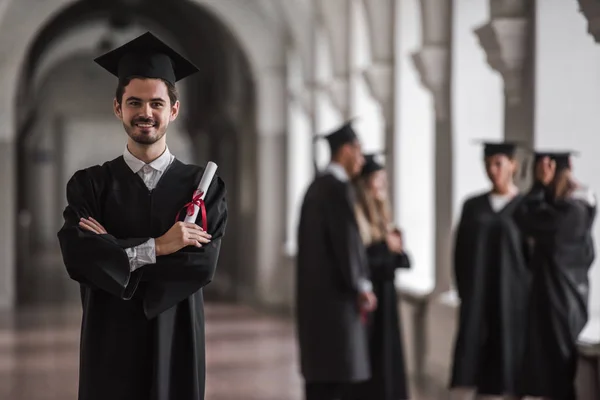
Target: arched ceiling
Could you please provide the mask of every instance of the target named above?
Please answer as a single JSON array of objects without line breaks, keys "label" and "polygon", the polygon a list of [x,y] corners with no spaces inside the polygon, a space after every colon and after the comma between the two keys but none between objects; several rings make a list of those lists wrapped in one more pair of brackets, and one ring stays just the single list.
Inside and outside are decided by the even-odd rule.
[{"label": "arched ceiling", "polygon": [[[116,29],[108,24],[111,9],[109,4],[92,3],[88,1],[76,3],[67,8],[44,26],[31,46],[21,75],[18,108],[20,121],[26,120],[28,116],[27,107],[34,107],[35,88],[54,64],[75,53],[89,53],[90,61],[101,52],[118,46],[150,28],[164,40],[188,56],[200,69],[200,73],[190,79],[186,80],[186,84],[201,85],[191,92],[198,107],[208,113],[213,109],[228,110],[224,103],[231,102],[233,97],[240,95],[240,85],[236,85],[235,76],[251,73],[247,62],[235,39],[212,12],[195,6],[189,2],[180,2],[178,11],[169,4],[170,13],[165,13],[164,5],[157,1],[145,3],[140,18],[131,21],[127,28]],[[111,40],[106,49],[102,50],[98,47],[102,40],[107,37]],[[211,116],[219,113],[213,112]]]},{"label": "arched ceiling", "polygon": [[83,53],[89,55],[91,59],[98,55],[99,51],[99,44],[105,37],[110,37],[116,45],[122,44],[129,40],[142,34],[147,30],[143,26],[135,25],[115,35],[109,26],[105,21],[99,20],[95,20],[84,25],[76,26],[69,31],[64,33],[49,44],[47,48],[38,59],[36,67],[31,78],[32,82],[31,89],[34,93],[37,91],[48,72],[56,65],[75,54]]},{"label": "arched ceiling", "polygon": [[[14,134],[16,126],[25,119],[27,114],[23,112],[28,103],[30,91],[43,73],[34,72],[41,66],[42,71],[70,51],[89,50],[89,45],[83,45],[73,38],[78,37],[86,42],[102,35],[102,26],[96,22],[68,40],[66,33],[75,26],[88,24],[101,18],[105,19],[117,0],[45,0],[41,2],[34,0],[0,0],[0,69],[4,73],[0,77],[0,86],[4,89],[0,97],[0,118],[5,122],[4,129],[0,131],[0,137]],[[223,0],[172,0],[167,3],[157,0],[146,0],[136,14],[148,21],[158,21],[155,29],[161,29],[187,41],[181,47],[192,48],[193,54],[200,54],[200,48],[211,48],[224,60],[228,59],[231,67],[232,56],[238,64],[250,67],[250,71],[264,71],[284,66],[285,37],[278,29],[286,24],[277,23],[278,13],[268,9],[262,0],[227,1]],[[227,50],[218,47],[213,38],[215,31],[231,43],[236,42],[241,43],[240,51],[234,54],[224,54]],[[235,91],[231,84],[224,83],[226,87],[208,89],[217,92]],[[211,61],[206,68],[218,68]],[[48,46],[58,38],[56,45]],[[190,34],[192,27],[196,33]],[[10,110],[17,110],[15,115]]]}]

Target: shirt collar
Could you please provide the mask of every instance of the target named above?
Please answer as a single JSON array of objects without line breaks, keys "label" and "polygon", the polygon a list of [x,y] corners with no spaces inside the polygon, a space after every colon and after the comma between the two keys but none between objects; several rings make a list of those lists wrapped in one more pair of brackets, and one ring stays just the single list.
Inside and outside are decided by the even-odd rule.
[{"label": "shirt collar", "polygon": [[123,155],[124,159],[126,163],[134,173],[138,173],[145,165],[148,165],[155,170],[162,172],[164,172],[170,164],[172,156],[167,146],[163,153],[159,157],[148,164],[140,160],[131,153],[126,146]]},{"label": "shirt collar", "polygon": [[335,178],[343,182],[345,182],[349,181],[349,177],[346,171],[343,166],[337,163],[333,162],[332,162],[327,166],[327,171],[332,174]]}]

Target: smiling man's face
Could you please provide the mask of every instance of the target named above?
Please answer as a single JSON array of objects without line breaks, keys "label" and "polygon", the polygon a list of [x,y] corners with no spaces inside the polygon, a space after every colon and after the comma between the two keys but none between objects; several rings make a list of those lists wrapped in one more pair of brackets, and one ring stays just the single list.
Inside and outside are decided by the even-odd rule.
[{"label": "smiling man's face", "polygon": [[179,102],[171,103],[169,96],[169,91],[165,82],[159,79],[150,79],[134,78],[126,85],[120,104],[115,98],[114,107],[115,114],[122,122],[129,137],[138,144],[147,145],[152,145],[163,138],[170,122],[177,118],[179,107]]}]

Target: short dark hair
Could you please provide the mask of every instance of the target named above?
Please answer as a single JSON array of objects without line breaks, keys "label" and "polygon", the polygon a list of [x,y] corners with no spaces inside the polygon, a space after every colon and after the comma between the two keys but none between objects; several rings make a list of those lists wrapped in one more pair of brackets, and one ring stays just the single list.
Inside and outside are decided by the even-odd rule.
[{"label": "short dark hair", "polygon": [[[149,79],[149,78],[137,76],[133,76],[121,79],[120,79],[117,87],[115,97],[120,105],[125,91],[126,86],[134,79]],[[167,87],[171,106],[177,102],[178,98],[178,93],[175,85],[163,79],[159,79],[164,82]]]}]

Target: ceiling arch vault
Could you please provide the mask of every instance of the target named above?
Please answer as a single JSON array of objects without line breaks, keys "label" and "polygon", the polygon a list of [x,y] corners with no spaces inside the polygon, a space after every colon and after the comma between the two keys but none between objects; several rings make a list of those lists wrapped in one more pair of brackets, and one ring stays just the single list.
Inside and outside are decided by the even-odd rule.
[{"label": "ceiling arch vault", "polygon": [[[228,68],[246,69],[248,80],[254,80],[258,72],[284,66],[287,20],[284,15],[265,6],[264,0],[249,0],[245,2],[213,0],[175,0],[168,2],[156,0],[46,0],[42,2],[26,0],[5,0],[0,9],[0,67],[4,73],[0,77],[0,84],[4,89],[0,95],[1,115],[4,125],[0,136],[8,140],[17,133],[17,128],[27,116],[31,108],[32,77],[41,57],[59,42],[58,38],[68,35],[74,27],[81,27],[93,21],[112,21],[115,26],[126,25],[133,22],[160,32],[160,36],[171,44],[178,42],[187,55],[204,68],[212,68],[215,73],[226,73]],[[220,84],[217,89],[215,82],[204,82],[208,92],[212,91],[221,101],[234,95],[240,95],[239,82],[234,79]],[[207,62],[200,57],[211,50],[213,59]],[[235,45],[239,52],[231,52],[223,42]],[[219,63],[218,56],[229,63]],[[229,111],[235,111],[236,107],[228,106]],[[205,71],[197,76],[208,76]]]},{"label": "ceiling arch vault", "polygon": [[[0,112],[4,125],[0,132],[0,139],[16,139],[17,151],[16,186],[17,192],[17,211],[26,204],[27,137],[38,134],[35,121],[44,106],[41,101],[45,85],[59,66],[74,58],[90,63],[89,71],[106,73],[92,63],[95,57],[134,38],[148,29],[182,53],[201,69],[178,85],[182,91],[183,126],[189,134],[193,146],[205,146],[210,157],[220,165],[219,172],[228,185],[230,201],[230,222],[234,224],[228,236],[227,249],[223,248],[221,265],[226,270],[238,264],[234,258],[240,251],[235,226],[245,220],[245,225],[256,225],[254,211],[246,222],[245,210],[253,208],[239,204],[244,198],[248,204],[255,203],[257,182],[260,178],[256,160],[258,150],[256,137],[265,129],[261,122],[272,119],[259,117],[266,99],[272,99],[271,78],[273,71],[281,71],[285,61],[285,23],[280,13],[267,9],[263,1],[181,0],[164,1],[158,0],[46,0],[42,2],[31,0],[6,0],[0,11],[0,68],[4,73],[0,75],[0,84],[5,89],[0,96]],[[253,182],[243,192],[244,196],[240,195],[243,182]],[[254,274],[246,271],[248,280]]]},{"label": "ceiling arch vault", "polygon": [[16,92],[16,116],[17,128],[28,119],[35,108],[36,85],[43,80],[44,72],[51,70],[54,64],[75,53],[89,54],[90,61],[102,52],[126,42],[145,30],[151,30],[171,45],[186,54],[200,69],[199,73],[185,81],[187,96],[185,102],[186,108],[193,109],[193,121],[189,122],[191,134],[214,132],[214,126],[223,124],[222,120],[241,121],[247,120],[240,112],[248,108],[240,105],[253,96],[252,80],[252,68],[245,52],[236,38],[214,13],[191,2],[178,0],[166,7],[164,2],[151,0],[143,3],[143,7],[128,12],[120,7],[115,15],[115,1],[88,1],[71,2],[52,18],[45,22],[29,46],[22,65]]}]

